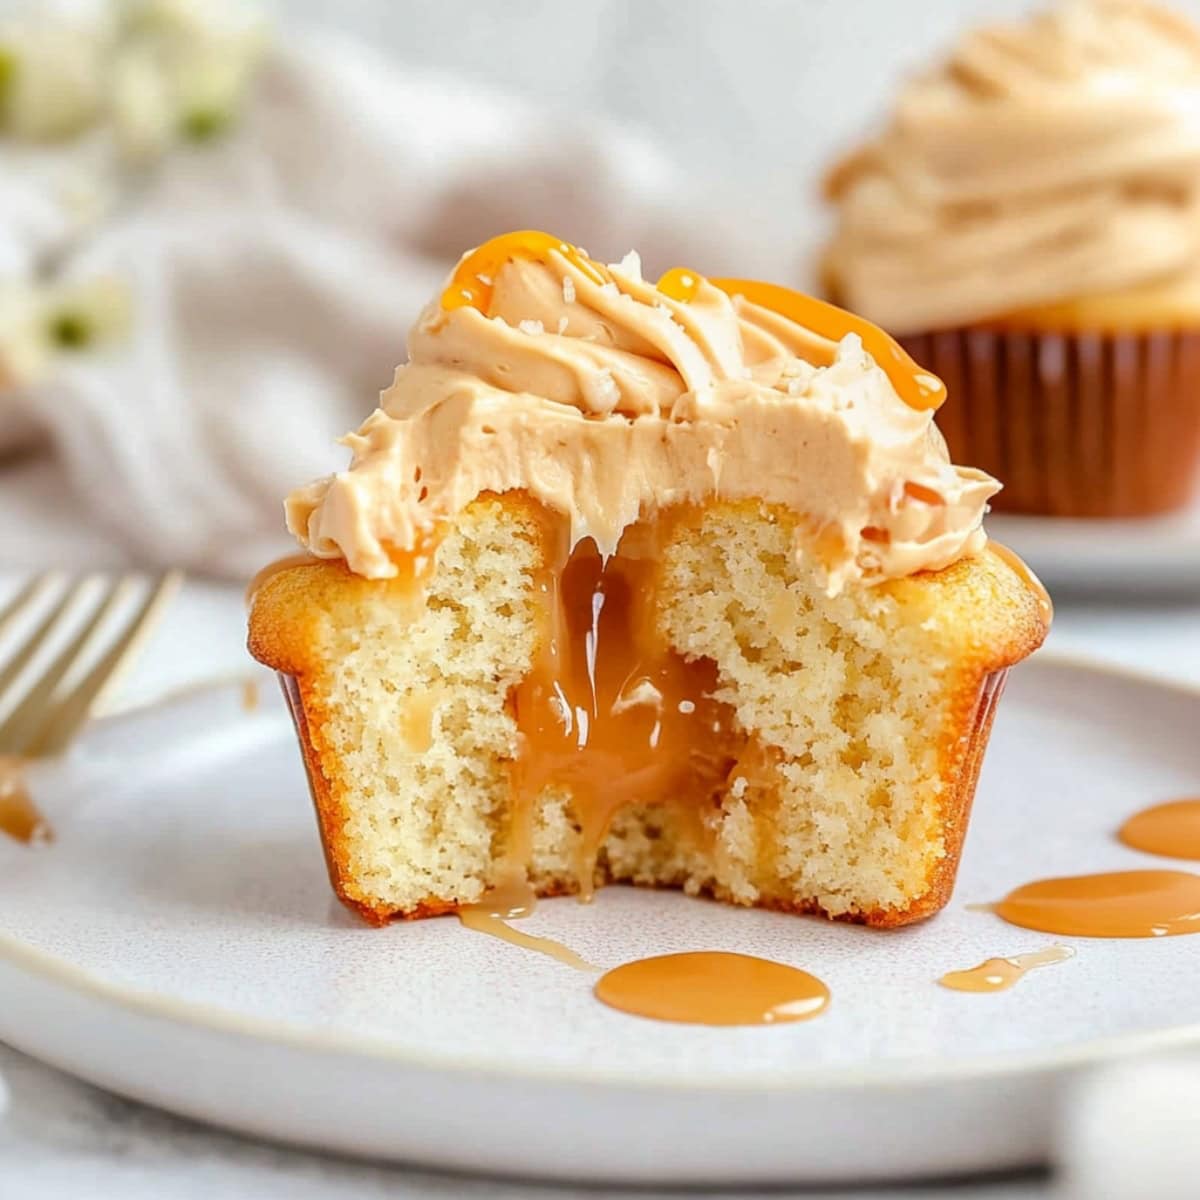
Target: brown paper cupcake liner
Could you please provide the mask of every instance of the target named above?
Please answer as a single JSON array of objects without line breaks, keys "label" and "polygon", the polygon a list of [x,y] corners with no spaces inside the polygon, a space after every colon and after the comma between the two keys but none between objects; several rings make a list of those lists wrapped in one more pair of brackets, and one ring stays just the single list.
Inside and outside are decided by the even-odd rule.
[{"label": "brown paper cupcake liner", "polygon": [[944,379],[950,399],[937,416],[954,461],[985,469],[1005,485],[993,504],[999,510],[1069,517],[1132,517],[1166,512],[1188,504],[1200,475],[1200,332],[1104,333],[1054,333],[964,328],[905,336],[899,339],[915,360]]}]

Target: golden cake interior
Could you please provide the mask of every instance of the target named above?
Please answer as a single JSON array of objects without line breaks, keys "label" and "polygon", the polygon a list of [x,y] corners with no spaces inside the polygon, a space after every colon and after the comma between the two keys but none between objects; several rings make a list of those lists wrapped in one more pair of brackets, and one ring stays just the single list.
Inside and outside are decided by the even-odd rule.
[{"label": "golden cake interior", "polygon": [[429,915],[477,903],[517,874],[542,895],[578,892],[611,881],[677,887],[730,900],[894,926],[938,909],[949,894],[994,697],[1004,669],[1037,647],[1047,624],[1035,593],[1006,560],[988,552],[945,569],[827,595],[796,546],[805,539],[797,516],[760,503],[718,503],[665,513],[627,530],[617,555],[604,563],[589,540],[570,550],[564,524],[520,493],[480,497],[443,530],[428,568],[383,581],[359,578],[338,561],[313,561],[274,572],[254,592],[251,652],[289,678],[333,882],[340,896],[370,920]]}]

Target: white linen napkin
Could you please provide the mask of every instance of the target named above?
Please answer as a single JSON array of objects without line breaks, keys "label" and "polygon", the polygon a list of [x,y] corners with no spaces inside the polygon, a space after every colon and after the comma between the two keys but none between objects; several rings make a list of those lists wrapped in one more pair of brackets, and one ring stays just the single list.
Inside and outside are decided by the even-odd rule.
[{"label": "white linen napkin", "polygon": [[683,262],[702,270],[748,263],[738,215],[722,230],[667,161],[636,136],[599,122],[574,119],[446,77],[406,73],[362,44],[326,34],[292,33],[270,45],[237,126],[225,137],[174,149],[84,238],[37,188],[48,171],[30,172],[21,188],[8,188],[8,206],[31,214],[23,226],[9,225],[7,260],[58,255],[60,286],[85,293],[95,280],[114,279],[125,292],[127,329],[101,347],[59,354],[36,383],[6,395],[52,442],[66,482],[62,504],[144,561],[241,576],[286,547],[281,500],[290,488],[346,462],[331,440],[361,422],[405,355],[405,329],[463,249],[510,228],[550,228],[611,261],[633,246],[650,247],[658,267]]}]

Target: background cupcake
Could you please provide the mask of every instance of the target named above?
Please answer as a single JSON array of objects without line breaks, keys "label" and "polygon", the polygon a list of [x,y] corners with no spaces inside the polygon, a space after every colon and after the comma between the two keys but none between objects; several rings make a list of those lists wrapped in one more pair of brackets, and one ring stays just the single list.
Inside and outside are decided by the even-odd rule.
[{"label": "background cupcake", "polygon": [[847,158],[827,177],[827,192],[838,209],[838,228],[822,264],[829,294],[897,334],[914,357],[943,378],[955,400],[938,417],[954,456],[981,466],[1005,482],[997,507],[1058,515],[1131,516],[1177,509],[1192,495],[1200,462],[1200,31],[1180,17],[1136,0],[1073,0],[1016,25],[984,29],[966,37],[943,66],[913,79],[900,94],[894,118],[882,135]]}]

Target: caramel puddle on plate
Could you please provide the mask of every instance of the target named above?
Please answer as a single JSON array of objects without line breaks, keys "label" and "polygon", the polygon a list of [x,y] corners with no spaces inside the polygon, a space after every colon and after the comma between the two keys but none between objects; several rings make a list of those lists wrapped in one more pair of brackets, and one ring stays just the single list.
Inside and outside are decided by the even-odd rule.
[{"label": "caramel puddle on plate", "polygon": [[1200,861],[1200,798],[1187,798],[1157,805],[1138,812],[1123,824],[1117,834],[1119,840],[1132,848],[1161,856]]},{"label": "caramel puddle on plate", "polygon": [[1016,889],[990,908],[1004,920],[1017,926],[1062,936],[1105,938],[1146,938],[1200,933],[1200,875],[1170,870],[1135,870],[1037,880]]},{"label": "caramel puddle on plate", "polygon": [[0,833],[20,842],[28,844],[41,844],[53,840],[53,833],[50,827],[35,805],[26,787],[23,775],[24,763],[21,759],[8,756],[0,756]]},{"label": "caramel puddle on plate", "polygon": [[989,959],[973,968],[948,972],[938,980],[940,985],[951,990],[974,993],[991,993],[1008,990],[1021,980],[1030,970],[1066,961],[1074,956],[1074,950],[1065,946],[1051,946],[1039,951],[1007,957]]},{"label": "caramel puddle on plate", "polygon": [[805,1020],[819,1015],[829,1004],[830,992],[824,983],[809,973],[784,964],[752,956],[725,952],[693,952],[651,957],[624,964],[605,973],[596,984],[593,994],[606,1005],[627,1013],[663,1021],[720,1026],[772,1025]]}]

